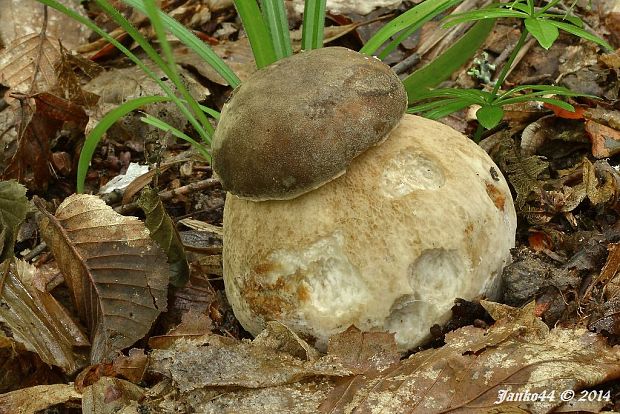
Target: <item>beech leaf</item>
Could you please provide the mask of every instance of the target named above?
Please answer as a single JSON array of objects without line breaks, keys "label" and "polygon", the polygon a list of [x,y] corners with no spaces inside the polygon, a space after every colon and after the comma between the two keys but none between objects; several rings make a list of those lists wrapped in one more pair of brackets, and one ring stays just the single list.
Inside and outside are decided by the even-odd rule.
[{"label": "beech leaf", "polygon": [[[27,349],[38,354],[44,362],[61,367],[66,373],[72,373],[86,365],[86,357],[78,352],[74,352],[74,347],[85,347],[89,345],[88,339],[59,302],[48,292],[43,292],[36,289],[33,283],[37,270],[34,266],[20,260],[14,260],[10,264],[0,292],[0,319],[10,327],[13,338],[24,345]],[[9,261],[4,263],[9,266]]]},{"label": "beech leaf", "polygon": [[175,226],[172,220],[166,211],[156,191],[147,186],[142,192],[138,201],[140,208],[145,212],[146,218],[145,223],[150,233],[152,239],[163,249],[167,256],[171,271],[170,283],[176,287],[181,287],[185,285],[189,279],[189,267],[183,245]]},{"label": "beech leaf", "polygon": [[39,222],[42,236],[52,251],[68,285],[79,316],[89,329],[92,346],[91,353],[91,363],[109,361],[122,349],[128,347],[146,335],[161,312],[166,310],[167,289],[169,272],[165,254],[151,239],[144,224],[136,218],[121,216],[97,197],[89,195],[71,195],[59,206],[55,216],[46,211],[38,198],[35,202],[43,214]]}]

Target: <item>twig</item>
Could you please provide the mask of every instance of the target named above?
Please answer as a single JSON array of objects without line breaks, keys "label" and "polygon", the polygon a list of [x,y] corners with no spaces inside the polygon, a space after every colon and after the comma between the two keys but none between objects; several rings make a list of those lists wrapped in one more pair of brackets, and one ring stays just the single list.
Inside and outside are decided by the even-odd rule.
[{"label": "twig", "polygon": [[42,241],[39,245],[35,246],[32,250],[22,257],[22,260],[26,261],[30,261],[43,252],[47,247],[46,243]]},{"label": "twig", "polygon": [[[171,190],[163,191],[159,193],[159,196],[162,201],[170,200],[176,196],[189,194],[195,192],[215,187],[220,185],[219,180],[212,178],[208,179],[188,184],[188,185]],[[137,202],[133,202],[114,208],[115,211],[121,214],[127,214],[139,209]]]}]

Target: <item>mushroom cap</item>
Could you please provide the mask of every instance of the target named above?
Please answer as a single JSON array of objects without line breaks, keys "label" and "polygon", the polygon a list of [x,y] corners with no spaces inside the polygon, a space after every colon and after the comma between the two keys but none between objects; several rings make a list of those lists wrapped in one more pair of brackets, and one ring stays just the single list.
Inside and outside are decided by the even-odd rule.
[{"label": "mushroom cap", "polygon": [[370,147],[381,142],[398,123],[407,107],[407,96],[401,81],[390,68],[374,57],[369,57],[342,47],[330,47],[303,52],[281,60],[256,72],[238,87],[224,106],[212,143],[213,167],[226,190],[240,197],[257,200],[278,199],[291,199],[318,187],[342,174],[353,159]]},{"label": "mushroom cap", "polygon": [[484,292],[491,292],[515,242],[516,216],[509,188],[502,174],[487,154],[468,138],[444,124],[406,114],[384,143],[372,148],[353,160],[346,174],[313,191],[292,200],[254,202],[227,195],[224,213],[224,278],[227,296],[239,321],[252,334],[257,335],[269,320],[279,320],[307,339],[315,338],[317,347],[323,348],[329,337],[354,325],[365,331],[377,330],[394,332],[399,347],[404,350],[417,346],[427,336],[432,325],[444,323],[449,317],[455,298],[471,299]]}]

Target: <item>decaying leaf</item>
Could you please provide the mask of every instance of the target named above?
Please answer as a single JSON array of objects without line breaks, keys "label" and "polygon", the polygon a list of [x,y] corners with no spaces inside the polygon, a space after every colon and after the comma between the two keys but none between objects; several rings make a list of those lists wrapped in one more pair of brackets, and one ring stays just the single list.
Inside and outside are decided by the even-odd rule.
[{"label": "decaying leaf", "polygon": [[34,285],[37,269],[27,263],[20,260],[15,260],[11,262],[0,293],[0,319],[10,327],[14,339],[21,343],[29,350],[38,354],[42,360],[49,364],[61,367],[66,373],[72,373],[86,364],[84,352],[79,352],[78,347],[87,347],[89,343],[87,338],[71,318],[69,314],[63,307],[49,292],[42,292],[36,289]]},{"label": "decaying leaf", "polygon": [[62,382],[64,380],[59,373],[46,363],[42,361],[38,355],[26,350],[23,345],[10,338],[4,337],[0,332],[0,394],[36,385],[51,384]]},{"label": "decaying leaf", "polygon": [[588,324],[588,328],[594,331],[616,336],[620,335],[620,243],[610,243],[608,246],[609,253],[606,262],[598,276],[591,282],[584,296],[585,301],[590,300],[594,293],[598,293],[599,300],[603,302],[601,305],[592,304],[588,310],[591,313]]},{"label": "decaying leaf", "polygon": [[9,46],[0,53],[0,83],[8,87],[14,92],[24,93],[43,92],[50,90],[56,84],[56,73],[54,67],[60,60],[59,46],[57,40],[36,34],[29,34],[14,40]]},{"label": "decaying leaf", "polygon": [[[461,413],[510,412],[544,413],[561,404],[558,393],[568,389],[577,390],[620,377],[620,349],[610,347],[602,337],[582,329],[554,329],[549,332],[547,327],[534,316],[534,302],[523,309],[514,309],[504,306],[487,307],[497,318],[503,313],[505,317],[497,322],[488,331],[468,326],[447,335],[445,347],[420,352],[385,372],[380,377],[368,377],[366,381],[358,383],[357,389],[344,395],[334,389],[322,407],[322,413],[370,413],[379,412],[422,413],[457,412]],[[543,401],[517,401],[519,392],[541,393],[546,390],[548,394],[554,392],[556,397],[553,402],[548,398]]]},{"label": "decaying leaf", "polygon": [[80,81],[74,72],[75,68],[79,68],[87,77],[91,79],[102,72],[103,68],[93,62],[78,56],[74,56],[63,47],[61,47],[60,61],[55,66],[57,78],[55,89],[61,97],[72,102],[72,103],[86,107],[93,107],[99,99],[98,95],[84,90],[81,85]]},{"label": "decaying leaf", "polygon": [[169,272],[165,255],[150,238],[144,224],[135,218],[121,216],[97,197],[88,195],[74,195],[67,198],[58,208],[55,216],[47,212],[40,201],[35,202],[43,213],[39,224],[42,236],[52,251],[70,289],[73,301],[81,319],[89,328],[92,345],[91,362],[96,363],[113,358],[118,351],[131,345],[148,333],[153,323],[160,313],[166,310],[166,298]]},{"label": "decaying leaf", "polygon": [[120,354],[112,363],[102,363],[89,366],[80,372],[75,379],[75,387],[81,393],[86,388],[94,384],[104,377],[110,377],[126,379],[134,383],[142,381],[148,361],[143,349],[131,348],[128,356]]},{"label": "decaying leaf", "polygon": [[620,152],[620,131],[610,127],[591,120],[587,120],[585,125],[586,131],[592,142],[592,154],[598,159],[610,157]]},{"label": "decaying leaf", "polygon": [[186,257],[184,248],[174,223],[166,211],[156,191],[147,186],[142,192],[138,202],[139,206],[145,213],[146,217],[145,224],[149,231],[151,236],[164,251],[166,253],[171,270],[170,283],[176,287],[181,287],[185,285],[189,279],[189,265]]},{"label": "decaying leaf", "polygon": [[162,349],[169,348],[177,339],[182,338],[190,339],[199,337],[211,333],[213,326],[211,319],[205,314],[192,309],[191,309],[182,315],[182,320],[180,324],[173,328],[166,334],[149,338],[149,346],[153,349]]},{"label": "decaying leaf", "polygon": [[509,137],[502,140],[500,153],[499,156],[502,169],[508,175],[508,179],[515,189],[517,196],[515,201],[518,208],[522,208],[530,195],[540,190],[543,183],[539,179],[539,175],[548,168],[548,162],[543,160],[538,156],[523,156],[518,148]]},{"label": "decaying leaf", "polygon": [[[347,376],[353,372],[345,368],[333,357],[305,360],[299,358],[284,351],[280,341],[275,341],[278,345],[276,349],[270,347],[274,342],[258,338],[254,343],[213,335],[206,335],[199,339],[188,340],[184,338],[178,339],[171,348],[164,350],[155,350],[151,355],[150,369],[171,379],[175,385],[182,393],[200,388],[232,386],[248,388],[261,388],[289,384],[319,375],[334,376]],[[270,324],[268,324],[266,336],[271,331]],[[293,350],[298,346],[292,345]]]},{"label": "decaying leaf", "polygon": [[26,388],[0,395],[0,414],[35,414],[47,408],[73,400],[77,400],[81,399],[81,394],[77,393],[72,385],[64,384],[55,384],[51,385],[43,385]]},{"label": "decaying leaf", "polygon": [[84,389],[82,400],[82,412],[85,414],[113,414],[118,413],[129,405],[131,401],[137,401],[141,400],[144,394],[144,390],[140,387],[130,382],[116,378],[106,377],[102,377],[98,382]]},{"label": "decaying leaf", "polygon": [[23,183],[33,191],[44,191],[47,187],[51,175],[49,165],[51,155],[50,146],[52,141],[65,122],[71,122],[82,131],[88,119],[83,108],[68,101],[48,93],[40,93],[29,97],[25,95],[21,101],[22,105],[18,111],[20,115],[20,131],[16,150],[2,174],[3,178],[13,178]]},{"label": "decaying leaf", "polygon": [[26,188],[14,181],[0,181],[0,263],[15,255],[13,251],[18,227],[25,218],[28,210],[28,201],[26,197]]},{"label": "decaying leaf", "polygon": [[[595,205],[606,203],[614,197],[619,190],[618,186],[620,183],[620,177],[616,171],[610,167],[608,163],[604,160],[600,160],[593,164],[588,160],[584,158],[583,163],[583,180],[588,199]],[[597,173],[603,178],[602,183],[598,180]]]}]

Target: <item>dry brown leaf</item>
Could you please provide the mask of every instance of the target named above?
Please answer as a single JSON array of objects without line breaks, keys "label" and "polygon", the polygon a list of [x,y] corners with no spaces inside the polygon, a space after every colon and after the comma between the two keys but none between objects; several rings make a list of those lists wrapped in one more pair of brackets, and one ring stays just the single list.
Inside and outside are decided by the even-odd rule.
[{"label": "dry brown leaf", "polygon": [[0,335],[0,394],[36,385],[51,384],[63,382],[64,380],[57,370],[41,360],[37,354],[28,351],[20,344],[8,338],[4,337]]},{"label": "dry brown leaf", "polygon": [[610,157],[620,152],[620,131],[610,127],[588,119],[585,124],[586,131],[592,142],[592,154],[598,159]]},{"label": "dry brown leaf", "polygon": [[397,348],[393,333],[381,332],[362,332],[353,326],[343,332],[330,338],[328,345],[328,355],[337,356],[342,364],[357,374],[383,371],[396,364],[400,361],[400,354]]},{"label": "dry brown leaf", "polygon": [[77,393],[72,385],[62,384],[56,384],[52,385],[43,385],[26,388],[0,395],[0,414],[34,414],[40,411],[55,405],[61,404],[71,400],[77,400],[81,399],[81,394]]},{"label": "dry brown leaf", "polygon": [[149,347],[153,349],[165,349],[170,347],[174,341],[180,338],[184,338],[189,339],[199,337],[211,333],[213,326],[211,319],[205,314],[192,309],[182,315],[182,320],[180,324],[169,331],[166,335],[154,336],[149,339]]},{"label": "dry brown leaf", "polygon": [[82,412],[85,414],[114,414],[119,413],[133,401],[137,401],[141,400],[144,394],[144,390],[130,382],[115,378],[103,377],[94,384],[84,389],[82,400]]},{"label": "dry brown leaf", "polygon": [[74,381],[76,389],[81,393],[86,388],[94,384],[102,378],[107,377],[123,378],[135,383],[141,382],[145,373],[148,360],[146,355],[142,349],[132,348],[129,352],[128,356],[122,355],[118,356],[112,363],[105,363],[92,365],[86,368],[78,374]]},{"label": "dry brown leaf", "polygon": [[[43,24],[44,13],[42,4],[35,0],[0,0],[0,10],[2,10],[2,25],[0,25],[0,45],[10,43],[17,37],[40,32]],[[87,41],[90,30],[79,22],[50,7],[48,9],[46,31],[47,35],[60,38],[65,46],[72,49]],[[86,17],[83,7],[73,0],[59,0],[60,3]]]},{"label": "dry brown leaf", "polygon": [[5,49],[0,54],[0,83],[10,88],[12,93],[18,92],[26,94],[50,91],[57,82],[55,67],[61,59],[57,40],[36,34],[29,34],[15,40]]},{"label": "dry brown leaf", "polygon": [[[335,376],[347,376],[353,372],[343,367],[336,359],[330,356],[314,360],[302,360],[282,350],[279,344],[275,350],[270,345],[279,341],[269,341],[264,338],[252,343],[214,335],[206,335],[199,339],[188,340],[183,338],[175,341],[171,348],[164,350],[155,350],[151,355],[150,369],[171,379],[178,390],[182,393],[202,388],[232,386],[250,388],[272,387],[292,383],[318,375]],[[267,333],[271,328],[267,324]],[[282,334],[276,331],[276,335]]]},{"label": "dry brown leaf", "polygon": [[39,225],[44,239],[53,252],[72,294],[72,298],[80,317],[89,328],[92,345],[91,362],[99,362],[112,359],[118,351],[131,345],[146,335],[159,314],[166,310],[166,300],[169,272],[165,255],[150,238],[144,224],[135,218],[121,216],[97,197],[88,195],[74,195],[67,198],[58,208],[55,216],[44,210],[40,201],[36,203],[43,212]]},{"label": "dry brown leaf", "polygon": [[[583,161],[583,181],[585,185],[587,197],[593,205],[597,205],[608,202],[618,191],[618,175],[616,171],[611,168],[604,168],[606,161],[602,160],[592,164],[589,160],[585,159]],[[602,183],[599,181],[598,174],[600,174],[603,178]]]},{"label": "dry brown leaf", "polygon": [[38,354],[42,360],[49,364],[61,367],[66,373],[72,373],[86,365],[86,359],[84,353],[79,351],[77,347],[87,347],[89,343],[87,338],[73,320],[67,311],[63,307],[50,293],[37,290],[34,286],[37,270],[34,266],[20,260],[15,260],[11,264],[0,293],[0,319],[10,327],[14,339],[23,344],[29,350]]},{"label": "dry brown leaf", "polygon": [[[534,303],[521,310],[500,306],[487,306],[497,317],[503,313],[506,317],[497,322],[488,331],[472,327],[465,327],[447,335],[445,347],[419,352],[378,377],[369,376],[366,381],[359,381],[354,389],[348,389],[346,396],[334,389],[322,407],[321,413],[372,413],[376,412],[425,413],[453,412],[459,413],[504,412],[546,413],[562,403],[559,393],[565,390],[577,390],[620,377],[620,349],[610,347],[602,337],[582,329],[555,329],[547,333],[547,327],[533,315]],[[549,396],[545,401],[514,401],[515,396],[510,394],[527,391],[531,393],[554,392],[553,402]],[[500,402],[504,391],[506,399]]]},{"label": "dry brown leaf", "polygon": [[24,96],[21,108],[17,110],[20,115],[20,131],[16,150],[2,174],[3,178],[7,179],[13,178],[24,184],[33,191],[45,191],[51,176],[49,164],[51,155],[50,147],[52,140],[56,139],[56,134],[66,122],[71,123],[82,132],[87,121],[87,117],[82,107],[48,93],[43,92],[29,97]]},{"label": "dry brown leaf", "polygon": [[146,370],[148,359],[143,349],[131,348],[127,356],[121,355],[114,360],[113,365],[115,372],[122,377],[134,383],[138,383],[142,380]]}]

